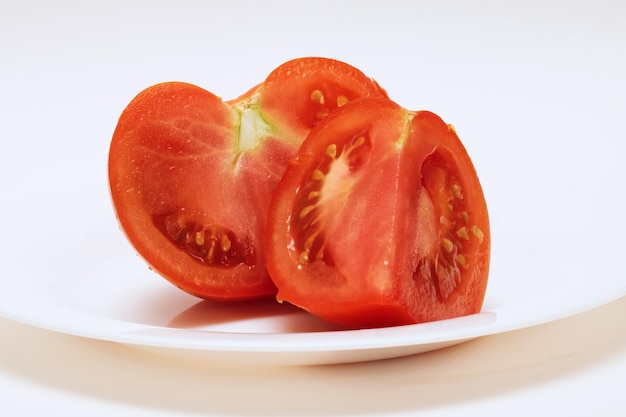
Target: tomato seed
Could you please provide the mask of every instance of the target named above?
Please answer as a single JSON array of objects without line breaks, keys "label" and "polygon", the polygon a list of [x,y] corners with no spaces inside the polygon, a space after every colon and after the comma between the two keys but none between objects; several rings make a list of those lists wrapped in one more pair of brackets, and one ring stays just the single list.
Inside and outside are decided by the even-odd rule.
[{"label": "tomato seed", "polygon": [[178,218],[175,219],[169,216],[165,218],[165,228],[166,234],[176,241],[180,236],[184,229],[184,226]]},{"label": "tomato seed", "polygon": [[364,144],[366,139],[365,136],[359,136],[353,141],[352,146],[354,148],[356,148]]},{"label": "tomato seed", "polygon": [[204,229],[195,234],[195,244],[199,246],[203,246],[204,245],[205,231]]},{"label": "tomato seed", "polygon": [[452,241],[448,239],[444,238],[441,241],[442,245],[447,252],[452,252],[454,245]]},{"label": "tomato seed", "polygon": [[304,250],[299,256],[299,262],[302,263],[307,263],[309,260],[309,252],[311,252],[307,249],[308,250]]},{"label": "tomato seed", "polygon": [[320,196],[320,191],[311,191],[311,193],[310,191],[307,197],[309,201],[316,198]]},{"label": "tomato seed", "polygon": [[226,234],[223,234],[221,237],[221,242],[220,240],[221,246],[221,250],[224,252],[229,252],[232,247],[232,243],[231,241]]},{"label": "tomato seed", "polygon": [[326,155],[333,159],[335,159],[337,154],[337,148],[336,144],[332,144],[328,146],[326,150]]},{"label": "tomato seed", "polygon": [[474,225],[471,229],[473,235],[478,238],[481,239],[483,239],[484,235],[482,231],[479,227]]},{"label": "tomato seed", "polygon": [[457,198],[461,199],[463,198],[461,190],[461,186],[458,184],[453,184],[451,188],[452,193],[456,199]]},{"label": "tomato seed", "polygon": [[340,95],[337,98],[337,106],[340,107],[341,107],[349,102],[348,98],[346,96]]},{"label": "tomato seed", "polygon": [[299,213],[299,218],[302,219],[308,215],[316,206],[315,204],[304,207]]},{"label": "tomato seed", "polygon": [[327,117],[330,112],[330,110],[326,108],[323,108],[317,112],[317,117],[318,119],[322,119],[326,117]]},{"label": "tomato seed", "polygon": [[310,96],[311,100],[317,103],[324,104],[325,101],[323,93],[319,90],[315,89],[317,90],[312,91]]},{"label": "tomato seed", "polygon": [[458,237],[459,237],[465,240],[469,240],[469,234],[466,227],[462,227],[458,229],[456,233]]},{"label": "tomato seed", "polygon": [[322,180],[325,178],[325,174],[319,169],[317,169],[313,171],[312,178],[314,180]]}]

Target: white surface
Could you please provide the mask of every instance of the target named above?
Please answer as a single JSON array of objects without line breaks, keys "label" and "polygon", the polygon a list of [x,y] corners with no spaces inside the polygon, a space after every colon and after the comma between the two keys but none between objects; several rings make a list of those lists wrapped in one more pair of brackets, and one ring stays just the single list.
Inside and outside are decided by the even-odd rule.
[{"label": "white surface", "polygon": [[53,409],[59,415],[139,417],[148,416],[314,416],[360,415],[375,416],[468,416],[556,416],[621,416],[626,412],[622,391],[626,380],[626,323],[621,319],[626,313],[626,297],[583,314],[541,326],[479,339],[449,348],[404,358],[348,365],[301,367],[244,367],[222,366],[150,354],[121,345],[62,335],[0,319],[3,342],[0,347],[0,414],[14,416],[48,416]]},{"label": "white surface", "polygon": [[[116,228],[106,190],[106,151],[119,112],[138,91],[153,83],[174,79],[197,83],[228,100],[259,81],[275,66],[296,56],[319,55],[345,60],[377,79],[395,100],[411,109],[428,108],[455,125],[479,171],[490,208],[494,238],[493,265],[485,312],[496,312],[497,322],[518,328],[587,310],[624,295],[626,280],[620,267],[624,243],[624,135],[620,126],[626,107],[626,12],[619,2],[576,4],[569,2],[337,2],[321,2],[307,11],[292,2],[188,2],[15,4],[0,6],[0,119],[4,141],[0,170],[3,217],[2,312],[40,325],[55,322],[59,330],[70,331],[96,317],[111,318],[115,328],[121,324],[162,327],[194,303],[148,273]],[[407,358],[352,365],[317,367],[244,367],[211,364],[38,329],[2,319],[0,383],[3,387],[0,411],[11,410],[7,415],[39,415],[51,409],[67,415],[170,415],[202,413],[212,415],[394,415],[428,411],[433,415],[535,413],[540,403],[547,415],[626,414],[621,392],[626,378],[626,332],[623,325],[624,297],[592,311],[539,326],[483,338],[446,349]],[[69,321],[54,321],[62,297]],[[24,309],[24,289],[34,294]],[[102,328],[96,325],[91,336],[101,336]],[[318,325],[295,320],[300,327]]]}]

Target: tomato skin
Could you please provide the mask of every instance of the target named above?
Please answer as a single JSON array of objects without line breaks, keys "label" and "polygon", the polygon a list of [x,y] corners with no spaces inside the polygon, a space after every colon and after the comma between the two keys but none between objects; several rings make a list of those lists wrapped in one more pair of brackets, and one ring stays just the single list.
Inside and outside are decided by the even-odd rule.
[{"label": "tomato skin", "polygon": [[275,191],[270,207],[266,247],[269,261],[268,268],[278,290],[277,299],[289,302],[331,322],[350,328],[363,328],[410,324],[461,316],[478,312],[482,305],[487,283],[490,247],[489,223],[485,200],[471,160],[452,128],[431,112],[409,112],[387,99],[363,99],[346,105],[318,124],[311,132],[288,167]]},{"label": "tomato skin", "polygon": [[[310,105],[300,112],[315,114],[318,104],[311,99],[311,91],[302,89],[301,79],[314,81],[306,86],[321,90],[359,92],[356,96],[385,95],[377,84],[347,64],[321,58],[303,58],[285,63],[267,78],[271,82],[259,84],[237,99],[226,101],[199,87],[182,82],[168,82],[149,87],[134,98],[124,110],[115,129],[109,151],[109,182],[113,206],[122,229],[135,249],[155,271],[183,290],[198,297],[219,300],[239,300],[274,296],[276,288],[267,272],[264,241],[267,213],[271,195],[285,168],[309,130],[291,112],[293,105],[285,97]],[[334,74],[324,70],[329,66],[335,69]]]}]

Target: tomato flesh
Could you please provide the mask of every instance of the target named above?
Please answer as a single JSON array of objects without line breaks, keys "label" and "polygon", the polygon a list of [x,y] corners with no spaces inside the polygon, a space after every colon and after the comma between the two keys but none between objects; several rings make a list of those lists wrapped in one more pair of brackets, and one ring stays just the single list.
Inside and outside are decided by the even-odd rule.
[{"label": "tomato flesh", "polygon": [[431,112],[410,112],[387,99],[363,99],[348,104],[332,114],[313,129],[290,164],[275,191],[270,208],[266,246],[270,273],[278,288],[277,298],[299,306],[327,320],[349,328],[365,328],[426,322],[476,313],[481,309],[487,282],[490,246],[489,222],[484,196],[471,160],[452,128]]},{"label": "tomato flesh", "polygon": [[[112,138],[109,154],[109,182],[113,203],[120,225],[133,246],[154,270],[183,290],[199,297],[221,300],[237,300],[273,296],[277,290],[267,271],[264,243],[268,208],[271,196],[288,163],[311,128],[326,116],[320,110],[320,95],[355,98],[386,95],[380,87],[358,70],[342,62],[321,58],[302,58],[284,63],[270,74],[265,81],[235,100],[226,101],[199,87],[185,83],[171,82],[155,85],[138,94],[122,113]],[[325,106],[332,110],[345,102],[335,99],[335,104]]]}]

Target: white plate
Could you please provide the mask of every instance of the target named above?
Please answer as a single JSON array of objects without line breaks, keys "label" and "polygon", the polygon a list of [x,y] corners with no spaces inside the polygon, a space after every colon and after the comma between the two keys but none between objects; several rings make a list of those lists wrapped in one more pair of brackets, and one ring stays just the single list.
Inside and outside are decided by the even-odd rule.
[{"label": "white plate", "polygon": [[[151,4],[119,14],[115,6],[103,5],[60,11],[24,7],[14,12],[24,16],[17,27],[10,20],[0,25],[3,38],[21,40],[2,44],[2,66],[0,107],[3,147],[0,156],[0,193],[2,200],[2,261],[0,265],[0,314],[38,327],[202,360],[265,364],[314,364],[362,361],[419,353],[479,337],[536,325],[588,310],[626,294],[626,283],[622,263],[626,230],[626,201],[623,193],[625,138],[620,125],[626,105],[625,65],[614,52],[623,46],[622,34],[596,30],[579,34],[576,20],[561,19],[560,8],[526,15],[529,20],[496,20],[459,4],[451,11],[443,6],[397,13],[366,49],[358,48],[370,34],[370,26],[358,26],[359,18],[335,23],[346,30],[339,38],[323,38],[283,38],[280,33],[257,31],[254,37],[229,30],[225,22],[202,23],[211,6],[196,4],[197,14]],[[301,55],[325,55],[351,62],[379,81],[395,100],[408,107],[432,109],[457,127],[481,176],[491,213],[493,240],[492,273],[482,314],[429,324],[360,331],[339,331],[294,308],[267,303],[227,306],[202,302],[175,289],[146,268],[122,236],[113,217],[106,182],[106,161],[109,139],[122,108],[141,89],[155,82],[176,79],[197,83],[227,98],[234,98],[283,61]],[[241,28],[258,26],[252,15],[242,17]],[[458,31],[450,32],[442,23],[450,18]],[[405,15],[418,22],[402,24]],[[411,26],[411,37],[399,32]],[[542,19],[554,12],[548,26]]]},{"label": "white plate", "polygon": [[[572,201],[589,192],[519,179],[516,183],[511,176],[492,200],[494,247],[491,280],[483,312],[472,316],[425,324],[359,331],[340,331],[292,307],[271,302],[261,302],[224,305],[202,301],[181,292],[147,269],[121,236],[107,205],[98,208],[81,200],[79,190],[67,190],[67,204],[62,198],[55,203],[46,199],[36,210],[10,213],[12,220],[4,229],[17,249],[3,263],[0,314],[32,325],[67,333],[122,343],[195,359],[220,362],[267,364],[315,364],[364,361],[419,353],[448,346],[478,337],[535,325],[584,311],[626,294],[625,282],[614,270],[623,249],[615,236],[624,236],[626,232],[621,203],[607,199],[600,217],[595,213],[593,204],[572,205]],[[39,212],[45,213],[45,221],[37,223],[32,218]],[[543,221],[534,221],[551,213],[560,214]]]}]

